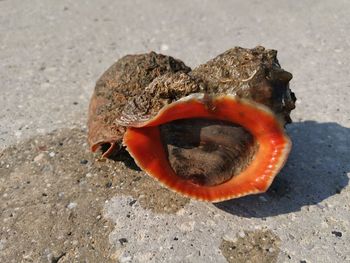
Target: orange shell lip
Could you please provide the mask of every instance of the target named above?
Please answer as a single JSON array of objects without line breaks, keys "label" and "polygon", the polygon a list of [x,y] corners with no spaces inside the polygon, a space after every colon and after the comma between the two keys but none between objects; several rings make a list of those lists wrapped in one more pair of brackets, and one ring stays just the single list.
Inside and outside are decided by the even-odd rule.
[{"label": "orange shell lip", "polygon": [[[123,143],[140,168],[170,189],[189,197],[204,201],[216,202],[264,192],[268,189],[274,178],[283,166],[291,149],[291,142],[277,118],[268,108],[259,104],[245,100],[239,99],[231,95],[226,95],[208,98],[205,94],[195,94],[186,97],[163,108],[155,117],[148,121],[135,124],[127,129],[123,139]],[[253,135],[259,146],[254,158],[245,170],[220,185],[210,186],[203,186],[195,184],[176,175],[169,163],[160,138],[160,132],[157,126],[174,120],[187,118],[204,118],[228,121],[240,125]]]}]

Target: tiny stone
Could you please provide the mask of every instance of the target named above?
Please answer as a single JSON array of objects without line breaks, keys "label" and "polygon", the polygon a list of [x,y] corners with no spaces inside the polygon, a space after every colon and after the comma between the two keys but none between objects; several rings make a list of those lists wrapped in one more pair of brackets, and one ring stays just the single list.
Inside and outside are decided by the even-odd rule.
[{"label": "tiny stone", "polygon": [[131,256],[123,256],[119,258],[119,262],[122,263],[131,262]]},{"label": "tiny stone", "polygon": [[54,157],[55,155],[55,153],[54,152],[50,152],[49,155],[50,157]]},{"label": "tiny stone", "polygon": [[238,233],[239,237],[244,238],[245,237],[245,233],[242,231],[241,231]]},{"label": "tiny stone", "polygon": [[73,202],[72,202],[68,204],[67,207],[68,209],[72,209],[76,207],[77,207],[77,203]]},{"label": "tiny stone", "polygon": [[132,206],[138,201],[134,200],[130,202],[129,205]]},{"label": "tiny stone", "polygon": [[92,174],[91,173],[87,173],[86,176],[87,178],[92,177]]},{"label": "tiny stone", "polygon": [[173,241],[174,240],[177,241],[178,239],[178,237],[174,237]]},{"label": "tiny stone", "polygon": [[166,44],[162,44],[160,48],[162,52],[163,51],[167,51],[169,48],[170,47]]},{"label": "tiny stone", "polygon": [[78,105],[78,102],[73,102],[73,105]]},{"label": "tiny stone", "polygon": [[342,237],[342,232],[338,231],[332,231],[332,234],[336,236],[337,237]]},{"label": "tiny stone", "polygon": [[88,160],[84,159],[79,162],[82,164],[87,164],[88,162]]},{"label": "tiny stone", "polygon": [[112,186],[112,182],[107,182],[105,186],[106,188],[110,188]]},{"label": "tiny stone", "polygon": [[128,240],[125,238],[120,238],[119,241],[121,245],[125,245],[123,244],[128,243]]},{"label": "tiny stone", "polygon": [[42,160],[44,156],[44,155],[45,154],[41,153],[34,158],[34,162],[38,162]]}]

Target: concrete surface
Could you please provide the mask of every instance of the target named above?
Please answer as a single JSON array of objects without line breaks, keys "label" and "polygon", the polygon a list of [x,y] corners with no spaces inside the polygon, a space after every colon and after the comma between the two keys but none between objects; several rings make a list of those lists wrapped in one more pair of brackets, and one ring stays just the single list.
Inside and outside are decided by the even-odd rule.
[{"label": "concrete surface", "polygon": [[[110,1],[38,1],[0,0],[0,148],[4,150],[0,155],[0,262],[139,262],[350,262],[350,113],[350,55],[350,3],[346,1],[279,1]],[[298,97],[297,108],[291,115],[295,122],[287,128],[295,145],[288,162],[268,193],[215,204],[203,203],[182,198],[162,188],[126,160],[116,163],[112,162],[100,163],[89,153],[85,141],[87,104],[96,80],[114,61],[125,54],[157,51],[179,58],[192,67],[209,59],[233,46],[253,47],[259,44],[278,50],[281,65],[295,76],[290,86]]]}]

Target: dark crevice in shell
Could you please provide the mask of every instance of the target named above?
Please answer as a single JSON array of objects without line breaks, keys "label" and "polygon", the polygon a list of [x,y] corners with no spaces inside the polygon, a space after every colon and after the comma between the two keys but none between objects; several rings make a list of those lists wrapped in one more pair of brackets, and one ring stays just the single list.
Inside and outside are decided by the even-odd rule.
[{"label": "dark crevice in shell", "polygon": [[99,151],[103,154],[109,150],[112,145],[111,143],[107,142],[106,143],[102,143],[100,146]]}]

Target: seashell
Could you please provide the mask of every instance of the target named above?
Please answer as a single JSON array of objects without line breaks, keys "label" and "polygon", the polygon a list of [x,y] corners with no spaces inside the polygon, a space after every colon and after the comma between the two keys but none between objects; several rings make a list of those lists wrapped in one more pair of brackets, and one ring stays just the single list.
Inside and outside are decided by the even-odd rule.
[{"label": "seashell", "polygon": [[265,192],[286,161],[291,147],[291,142],[284,130],[284,125],[291,122],[290,113],[295,107],[295,97],[288,85],[293,75],[279,67],[276,50],[268,50],[260,46],[252,49],[233,48],[192,70],[179,60],[153,52],[146,54],[124,56],[107,70],[97,82],[90,104],[88,125],[89,129],[88,139],[92,151],[102,150],[104,157],[116,156],[124,146],[140,168],[170,189],[182,194],[196,199],[215,202],[239,197],[250,194]]}]

